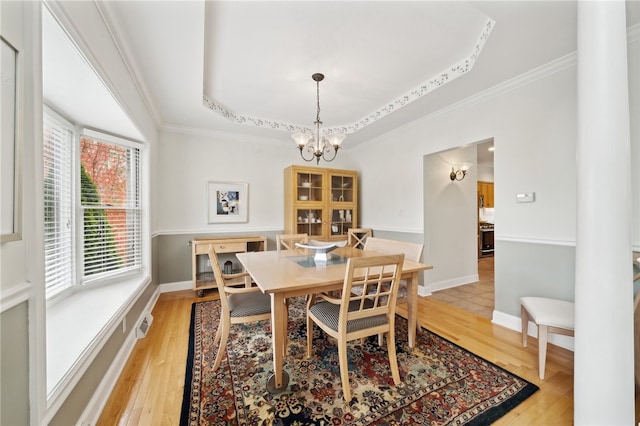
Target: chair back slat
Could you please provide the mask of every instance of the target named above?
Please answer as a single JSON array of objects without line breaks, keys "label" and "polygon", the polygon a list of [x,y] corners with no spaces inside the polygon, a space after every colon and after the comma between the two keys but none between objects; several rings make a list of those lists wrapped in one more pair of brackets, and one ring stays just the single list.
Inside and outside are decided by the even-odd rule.
[{"label": "chair back slat", "polygon": [[305,244],[309,242],[308,234],[303,233],[299,234],[281,234],[276,236],[276,243],[277,251],[279,252],[282,250],[295,250],[296,248],[295,244],[300,243]]},{"label": "chair back slat", "polygon": [[368,237],[365,243],[364,249],[381,253],[387,253],[391,254],[396,253],[403,253],[406,259],[415,262],[420,262],[422,256],[424,245],[416,243],[372,237]]},{"label": "chair back slat", "polygon": [[400,254],[366,257],[349,258],[347,265],[342,293],[343,297],[339,323],[345,330],[349,321],[383,315],[392,318],[395,314],[396,299],[404,256],[401,252]]},{"label": "chair back slat", "polygon": [[367,239],[372,236],[372,229],[368,228],[349,228],[348,230],[347,237],[348,245],[355,248],[363,249],[365,245]]}]

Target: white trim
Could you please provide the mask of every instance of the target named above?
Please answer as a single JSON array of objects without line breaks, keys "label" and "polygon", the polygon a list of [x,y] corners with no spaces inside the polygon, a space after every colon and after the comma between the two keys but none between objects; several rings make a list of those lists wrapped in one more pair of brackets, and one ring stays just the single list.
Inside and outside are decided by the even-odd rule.
[{"label": "white trim", "polygon": [[469,275],[458,277],[451,279],[438,281],[430,283],[426,288],[432,292],[437,291],[477,282],[479,281],[479,276],[477,273]]},{"label": "white trim", "polygon": [[181,282],[177,282],[161,284],[159,285],[160,293],[167,293],[188,290],[193,290],[193,285],[192,281],[183,281]]},{"label": "white trim", "polygon": [[549,240],[532,238],[528,237],[506,236],[495,236],[495,241],[512,242],[530,244],[550,245],[559,246],[575,247],[577,242],[573,241]]},{"label": "white trim", "polygon": [[427,297],[432,295],[432,293],[428,287],[422,286],[418,286],[418,296],[423,297]]},{"label": "white trim", "polygon": [[3,313],[7,310],[27,301],[31,298],[33,286],[30,282],[25,282],[0,291],[0,313]]},{"label": "white trim", "polygon": [[[133,350],[138,339],[136,337],[136,326],[130,328],[129,332],[125,341],[121,347],[118,353],[110,365],[105,375],[94,392],[89,402],[85,408],[76,425],[81,426],[96,425],[111,393],[115,387],[116,383],[126,364]],[[149,312],[152,312],[156,304],[160,294],[160,289],[157,287],[154,293],[134,324],[138,324],[143,317]]]},{"label": "white trim", "polygon": [[[521,333],[521,319],[520,317],[508,314],[495,310],[494,309],[492,317],[492,323]],[[560,335],[552,333],[548,333],[548,343],[554,344],[570,351],[574,351],[574,338],[570,336]],[[537,329],[536,324],[530,321],[527,332],[529,336],[537,338]]]},{"label": "white trim", "polygon": [[141,151],[146,148],[146,143],[132,139],[116,135],[99,130],[95,130],[91,128],[84,126],[79,126],[80,130],[80,135],[86,137],[90,139],[106,142],[120,146],[137,149]]},{"label": "white trim", "polygon": [[163,230],[155,231],[152,235],[152,237],[163,235],[175,235],[196,234],[200,235],[202,234],[206,235],[213,234],[223,234],[240,233],[245,234],[259,232],[277,232],[281,233],[284,229],[282,227],[272,228],[274,227],[266,228],[248,228],[231,224],[228,226],[223,226],[221,225],[216,225],[208,228],[194,229],[185,229]]}]

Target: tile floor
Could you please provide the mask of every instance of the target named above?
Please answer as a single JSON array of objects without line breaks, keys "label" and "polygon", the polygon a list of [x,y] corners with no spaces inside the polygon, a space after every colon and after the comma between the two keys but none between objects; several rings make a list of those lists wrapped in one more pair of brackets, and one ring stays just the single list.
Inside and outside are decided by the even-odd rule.
[{"label": "tile floor", "polygon": [[486,318],[491,319],[494,306],[494,256],[479,258],[478,265],[479,281],[477,282],[435,292],[430,297],[474,313],[479,316]]}]

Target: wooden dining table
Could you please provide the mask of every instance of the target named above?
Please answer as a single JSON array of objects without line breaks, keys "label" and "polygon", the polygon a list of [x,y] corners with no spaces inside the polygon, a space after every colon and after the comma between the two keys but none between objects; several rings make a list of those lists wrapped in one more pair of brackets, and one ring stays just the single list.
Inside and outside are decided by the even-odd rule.
[{"label": "wooden dining table", "polygon": [[[288,386],[288,374],[283,368],[287,339],[287,325],[288,315],[286,302],[288,298],[341,289],[343,284],[348,257],[373,256],[383,254],[372,251],[366,251],[350,247],[340,247],[331,252],[327,263],[316,263],[312,252],[304,249],[281,251],[267,251],[238,253],[236,256],[262,292],[271,296],[271,311],[274,372],[267,382],[268,392],[275,393],[283,391]],[[418,278],[419,272],[432,269],[431,265],[405,260],[402,266],[402,279],[406,280],[407,286],[408,316],[408,342],[411,349],[415,345],[417,326],[417,316]]]}]

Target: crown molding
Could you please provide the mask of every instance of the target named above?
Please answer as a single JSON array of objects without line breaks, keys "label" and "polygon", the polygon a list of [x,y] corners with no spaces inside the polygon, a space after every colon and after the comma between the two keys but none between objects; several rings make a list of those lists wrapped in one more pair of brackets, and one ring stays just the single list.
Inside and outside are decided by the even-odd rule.
[{"label": "crown molding", "polygon": [[[326,133],[338,132],[348,134],[354,133],[403,107],[465,74],[473,68],[495,24],[494,20],[488,18],[485,23],[476,43],[470,54],[465,58],[438,73],[423,83],[357,121],[346,125],[325,128]],[[235,123],[286,131],[290,133],[299,131],[312,130],[308,127],[274,120],[243,115],[235,112],[208,96],[203,94],[203,105],[225,118]]]}]

